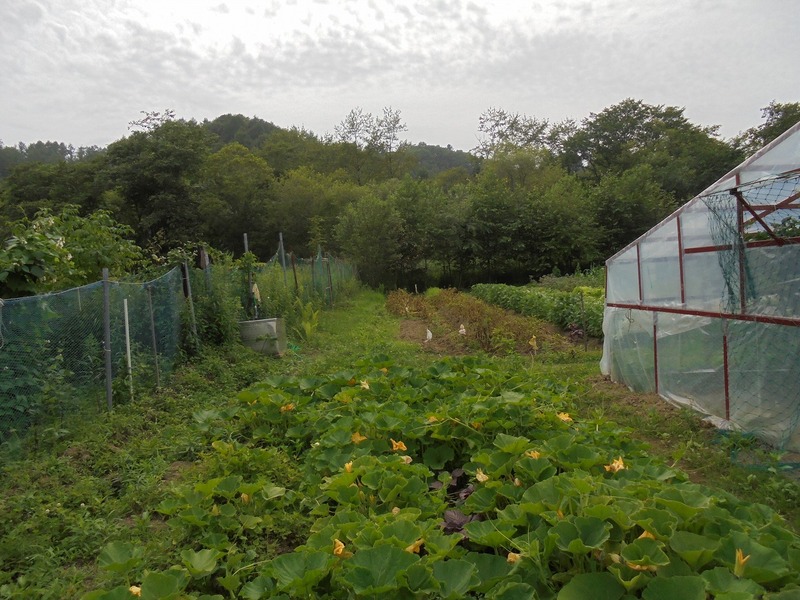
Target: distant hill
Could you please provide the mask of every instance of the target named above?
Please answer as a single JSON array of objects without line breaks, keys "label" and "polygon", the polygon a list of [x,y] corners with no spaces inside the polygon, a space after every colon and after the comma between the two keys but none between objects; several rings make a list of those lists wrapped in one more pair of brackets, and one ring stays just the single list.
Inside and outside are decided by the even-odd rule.
[{"label": "distant hill", "polygon": [[429,178],[448,170],[461,167],[471,173],[476,173],[478,164],[477,159],[473,154],[459,150],[455,150],[450,146],[445,147],[430,145],[421,142],[416,145],[410,145],[405,148],[408,153],[415,158],[417,162],[411,173],[412,177],[419,179]]},{"label": "distant hill", "polygon": [[233,142],[237,142],[251,150],[259,148],[268,137],[273,133],[282,129],[274,124],[256,117],[249,117],[239,114],[224,114],[211,121],[205,120],[202,124],[210,131],[219,137],[218,149]]}]

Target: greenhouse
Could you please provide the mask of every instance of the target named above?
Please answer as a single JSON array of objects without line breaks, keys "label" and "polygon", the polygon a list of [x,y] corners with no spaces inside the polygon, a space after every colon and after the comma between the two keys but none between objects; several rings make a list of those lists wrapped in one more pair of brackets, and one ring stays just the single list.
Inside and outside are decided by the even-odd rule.
[{"label": "greenhouse", "polygon": [[800,452],[800,122],[636,240],[606,261],[607,282],[602,372],[634,390],[654,392],[676,405],[689,407],[704,414],[719,427],[753,434],[778,449]]}]

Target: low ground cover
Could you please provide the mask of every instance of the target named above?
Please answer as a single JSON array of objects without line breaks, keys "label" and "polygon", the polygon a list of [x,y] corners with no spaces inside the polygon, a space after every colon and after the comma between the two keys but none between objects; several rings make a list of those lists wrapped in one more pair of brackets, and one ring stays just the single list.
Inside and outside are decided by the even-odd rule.
[{"label": "low ground cover", "polygon": [[[640,415],[639,431],[613,424],[614,387],[595,377],[597,353],[571,348],[518,354],[503,347],[500,358],[484,352],[453,357],[421,340],[398,341],[399,320],[386,313],[381,296],[363,293],[347,309],[323,314],[313,341],[278,361],[239,350],[211,355],[182,372],[171,391],[117,410],[96,431],[53,443],[50,453],[3,465],[8,488],[2,499],[3,530],[0,597],[76,597],[88,590],[87,598],[132,598],[131,588],[149,598],[397,597],[592,598],[702,598],[789,597],[800,573],[800,541],[772,509],[700,483],[681,468],[694,447],[667,462],[641,439],[654,422],[641,404],[629,410]],[[457,297],[416,316],[426,324],[446,322],[462,304]],[[661,441],[666,452],[681,448],[675,428]]]}]

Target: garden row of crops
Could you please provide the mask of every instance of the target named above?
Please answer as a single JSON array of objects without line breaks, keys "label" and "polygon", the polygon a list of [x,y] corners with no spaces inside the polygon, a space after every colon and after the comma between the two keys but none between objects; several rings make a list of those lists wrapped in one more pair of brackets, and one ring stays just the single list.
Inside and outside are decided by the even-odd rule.
[{"label": "garden row of crops", "polygon": [[577,287],[570,292],[538,286],[519,287],[501,284],[477,284],[471,288],[471,294],[484,301],[526,316],[536,317],[553,323],[565,330],[579,328],[592,337],[600,338],[603,334],[602,329],[604,302],[604,289],[585,286]]},{"label": "garden row of crops", "polygon": [[310,377],[273,376],[240,393],[228,406],[196,412],[195,423],[208,445],[195,471],[201,479],[180,485],[157,507],[167,556],[120,540],[107,545],[99,557],[101,589],[87,594],[86,599],[141,598],[354,598],[383,596],[390,598],[609,599],[795,598],[800,591],[800,539],[766,506],[744,502],[726,493],[688,482],[685,474],[653,457],[623,429],[597,415],[576,414],[570,385],[483,358],[444,359],[422,368],[406,368],[383,355],[330,375]]}]

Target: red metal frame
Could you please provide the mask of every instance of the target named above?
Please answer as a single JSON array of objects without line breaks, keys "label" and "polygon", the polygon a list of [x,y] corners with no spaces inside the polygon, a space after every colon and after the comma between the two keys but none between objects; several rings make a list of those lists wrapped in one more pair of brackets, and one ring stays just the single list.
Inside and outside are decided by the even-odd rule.
[{"label": "red metal frame", "polygon": [[611,303],[607,302],[606,306],[614,308],[619,308],[646,311],[688,315],[692,316],[707,317],[734,320],[789,326],[800,327],[800,318],[771,316],[767,315],[726,313],[679,308],[656,306],[639,304],[621,303]]},{"label": "red metal frame", "polygon": [[726,420],[730,421],[730,407],[729,384],[729,373],[728,350],[727,327],[727,322],[723,322],[723,354],[724,388],[725,416]]},{"label": "red metal frame", "polygon": [[659,380],[658,357],[657,329],[658,313],[654,311],[653,316],[653,341],[654,363],[654,373],[655,393],[658,394],[659,392]]},{"label": "red metal frame", "polygon": [[676,216],[677,239],[678,245],[678,251],[679,271],[680,287],[681,303],[685,305],[686,299],[685,293],[684,260],[681,216],[680,214]]},{"label": "red metal frame", "polygon": [[[800,237],[792,237],[788,238],[782,238],[782,244],[777,243],[774,239],[765,240],[756,240],[745,242],[745,248],[771,247],[774,246],[800,244]],[[711,252],[722,251],[727,251],[732,249],[731,245],[714,245],[710,246],[700,246],[683,249],[685,254],[691,254]]]}]

